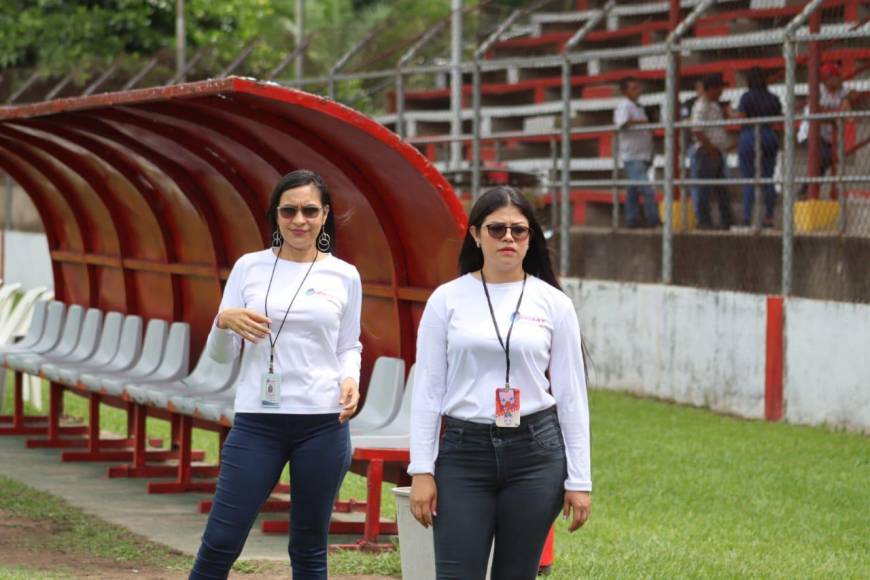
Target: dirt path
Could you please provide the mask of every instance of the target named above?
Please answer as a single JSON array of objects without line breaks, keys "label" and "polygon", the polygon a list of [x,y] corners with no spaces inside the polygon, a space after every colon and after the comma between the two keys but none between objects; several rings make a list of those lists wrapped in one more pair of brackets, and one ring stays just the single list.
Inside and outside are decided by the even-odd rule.
[{"label": "dirt path", "polygon": [[[57,533],[56,526],[50,523],[11,516],[0,511],[0,567],[13,569],[18,567],[41,572],[46,575],[64,578],[92,578],[126,580],[133,579],[164,580],[179,580],[187,578],[187,571],[174,571],[126,560],[120,561],[87,553],[73,547],[68,550],[48,547],[52,545],[48,540]],[[270,580],[289,579],[291,574],[286,563],[267,562],[258,564],[256,574],[232,573],[229,578],[241,580],[246,578]],[[387,576],[355,575],[351,576],[335,576],[333,580],[395,580]]]}]

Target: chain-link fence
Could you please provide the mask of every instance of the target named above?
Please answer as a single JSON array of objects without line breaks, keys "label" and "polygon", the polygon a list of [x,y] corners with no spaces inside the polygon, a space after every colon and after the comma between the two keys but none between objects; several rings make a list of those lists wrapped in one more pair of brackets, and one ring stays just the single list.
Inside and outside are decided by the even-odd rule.
[{"label": "chain-link fence", "polygon": [[[337,61],[328,76],[288,81],[287,85],[326,94],[379,116],[380,121],[410,141],[448,177],[467,206],[488,186],[505,183],[522,188],[535,200],[547,232],[553,236],[562,274],[626,281],[659,282],[870,303],[870,121],[864,98],[870,76],[870,9],[858,0],[764,1],[684,0],[676,12],[666,3],[590,0],[586,10],[565,10],[566,1],[529,1],[507,14],[505,7],[486,3],[465,10],[466,30],[459,47],[450,38],[451,18],[443,19],[390,54],[392,65],[378,59],[380,70],[357,71],[352,59],[367,61],[365,37]],[[464,61],[451,63],[446,55],[458,49]]]}]

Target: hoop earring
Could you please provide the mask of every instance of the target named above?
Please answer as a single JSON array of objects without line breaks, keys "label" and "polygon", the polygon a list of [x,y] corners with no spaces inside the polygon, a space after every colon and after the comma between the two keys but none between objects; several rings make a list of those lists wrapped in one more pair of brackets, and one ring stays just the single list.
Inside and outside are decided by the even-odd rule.
[{"label": "hoop earring", "polygon": [[284,239],[279,229],[276,229],[273,234],[272,239],[272,247],[279,247],[284,243]]},{"label": "hoop earring", "polygon": [[326,233],[324,229],[321,229],[321,232],[318,237],[317,242],[317,247],[320,252],[325,253],[329,252],[331,245],[331,239],[330,234]]}]

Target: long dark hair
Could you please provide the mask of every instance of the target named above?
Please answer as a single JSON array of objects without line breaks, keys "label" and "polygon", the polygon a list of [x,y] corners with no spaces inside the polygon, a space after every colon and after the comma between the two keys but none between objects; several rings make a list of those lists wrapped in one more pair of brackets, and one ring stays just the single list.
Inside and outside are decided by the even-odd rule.
[{"label": "long dark hair", "polygon": [[471,234],[471,225],[479,231],[486,217],[498,209],[511,205],[517,208],[528,220],[530,230],[529,247],[523,262],[524,271],[539,278],[560,290],[562,289],[554,272],[542,229],[527,198],[514,188],[509,186],[499,186],[484,192],[473,206],[469,217],[468,226],[459,257],[459,268],[462,275],[482,269],[484,261],[483,254]]},{"label": "long dark hair", "polygon": [[335,220],[335,209],[332,204],[329,189],[325,181],[318,173],[304,169],[299,169],[285,175],[279,180],[270,197],[269,208],[266,215],[272,232],[278,231],[277,216],[277,208],[283,193],[288,190],[308,185],[315,187],[319,191],[321,204],[330,208],[323,229],[329,237],[330,245],[328,252],[334,252],[336,245]]}]

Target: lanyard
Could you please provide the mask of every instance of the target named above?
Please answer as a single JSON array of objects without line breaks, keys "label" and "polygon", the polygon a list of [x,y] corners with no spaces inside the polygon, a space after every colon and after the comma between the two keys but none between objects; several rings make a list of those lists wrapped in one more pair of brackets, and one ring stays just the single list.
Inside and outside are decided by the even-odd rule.
[{"label": "lanyard", "polygon": [[[302,279],[293,296],[286,310],[280,326],[273,340],[271,331],[268,336],[270,347],[269,373],[274,373],[274,360],[275,346],[286,321],[287,316],[294,302],[312,269],[317,259],[319,252],[315,247],[315,256]],[[271,273],[264,302],[264,312],[266,317],[268,317],[268,309],[267,304],[273,278],[280,254],[279,248]]]},{"label": "lanyard", "polygon": [[484,274],[482,269],[480,270],[481,278],[492,320],[499,343],[506,356],[505,390],[510,388],[510,340],[515,321],[518,316],[520,307],[523,299],[527,276],[528,275],[524,272],[523,282],[520,295],[516,306],[511,318],[511,323],[505,340],[503,342],[499,329]]}]

